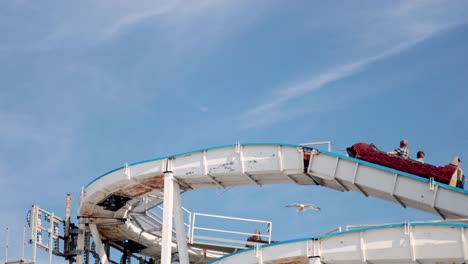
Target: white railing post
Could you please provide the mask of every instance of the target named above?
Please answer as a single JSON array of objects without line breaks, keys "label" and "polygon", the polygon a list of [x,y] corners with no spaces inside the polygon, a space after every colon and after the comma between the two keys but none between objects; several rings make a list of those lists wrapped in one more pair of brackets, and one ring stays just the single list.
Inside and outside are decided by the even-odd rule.
[{"label": "white railing post", "polygon": [[268,225],[268,244],[271,244],[272,228],[272,222],[269,222]]},{"label": "white railing post", "polygon": [[196,217],[197,213],[193,213],[192,217],[193,217],[192,221],[191,222],[191,238],[190,243],[193,244],[194,242],[194,235],[195,227]]}]

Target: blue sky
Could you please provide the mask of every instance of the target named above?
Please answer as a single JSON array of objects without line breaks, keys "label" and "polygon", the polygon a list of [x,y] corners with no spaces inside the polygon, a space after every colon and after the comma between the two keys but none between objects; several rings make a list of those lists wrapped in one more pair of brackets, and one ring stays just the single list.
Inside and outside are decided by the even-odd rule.
[{"label": "blue sky", "polygon": [[[0,221],[1,246],[7,226],[19,234],[30,206],[34,203],[63,216],[66,192],[72,193],[75,211],[80,188],[102,174],[123,164],[202,148],[241,142],[274,142],[295,143],[330,140],[336,153],[357,141],[372,142],[384,150],[392,150],[402,138],[408,139],[412,157],[420,149],[425,150],[427,162],[439,165],[446,164],[455,155],[468,160],[467,112],[468,54],[468,3],[464,1],[380,1],[341,2],[280,1],[201,0],[197,1],[112,1],[68,3],[57,1],[1,1],[0,6],[0,206],[3,212]],[[259,188],[233,188],[226,191],[204,190],[183,195],[183,204],[192,211],[270,220],[274,222],[274,240],[282,240],[310,236],[347,224],[385,223],[409,220],[438,219],[432,215],[352,193],[342,193],[320,187],[284,185]],[[323,208],[322,212],[297,215],[283,206],[292,202],[312,202]],[[21,235],[11,238],[11,257],[19,256]],[[209,203],[215,197],[220,203]]]}]

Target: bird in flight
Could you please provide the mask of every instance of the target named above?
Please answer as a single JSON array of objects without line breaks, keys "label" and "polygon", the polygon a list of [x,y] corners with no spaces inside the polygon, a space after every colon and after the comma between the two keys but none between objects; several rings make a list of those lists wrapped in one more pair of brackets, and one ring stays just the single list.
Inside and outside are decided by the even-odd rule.
[{"label": "bird in flight", "polygon": [[290,204],[285,207],[294,208],[295,208],[298,210],[296,211],[302,214],[305,210],[313,209],[312,210],[320,211],[320,208],[318,206],[311,204],[303,204],[293,203],[295,204]]}]

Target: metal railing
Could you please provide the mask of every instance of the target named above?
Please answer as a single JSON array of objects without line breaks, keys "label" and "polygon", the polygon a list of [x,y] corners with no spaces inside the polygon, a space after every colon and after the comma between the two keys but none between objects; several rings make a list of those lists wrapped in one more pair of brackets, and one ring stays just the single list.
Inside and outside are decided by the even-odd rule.
[{"label": "metal railing", "polygon": [[[252,242],[248,242],[247,238],[253,235],[253,230],[257,229],[257,230],[266,228],[265,234],[259,234],[257,235],[263,243],[271,243],[272,225],[271,221],[258,220],[243,218],[198,213],[194,213],[193,216],[190,240],[189,240],[191,244],[202,244],[222,247],[235,248],[244,248],[247,246],[253,246],[258,243]],[[223,228],[213,228],[205,226],[197,226],[202,220],[199,218],[208,218],[208,221],[215,225],[215,222],[219,220],[223,222]],[[233,229],[226,229],[225,226],[231,226]],[[227,223],[226,220],[232,223],[231,224]],[[236,230],[232,230],[235,228],[239,228]]]},{"label": "metal railing", "polygon": [[26,231],[26,225],[24,225],[23,228],[22,247],[22,251],[21,258],[18,260],[9,260],[9,239],[10,231],[9,227],[6,228],[6,232],[5,251],[5,264],[15,264],[19,263],[28,264],[34,264],[34,262],[25,259]]},{"label": "metal railing", "polygon": [[[65,221],[51,213],[35,205],[31,209],[28,214],[28,223],[30,226],[30,238],[29,242],[33,245],[33,252],[32,259],[35,263],[36,257],[36,248],[38,247],[43,249],[47,251],[49,256],[49,263],[52,263],[52,254],[57,255],[62,255],[65,253],[60,251],[60,243],[64,243],[65,238],[61,231],[64,230]],[[43,232],[47,238],[46,242],[43,241]],[[44,221],[49,223],[46,228],[43,224],[43,220]]]},{"label": "metal railing", "polygon": [[[153,220],[157,222],[162,226],[163,218],[162,219],[163,206],[159,205],[155,208],[159,209],[160,213],[158,213],[154,210],[150,210],[146,211],[146,215],[152,219]],[[186,227],[186,231],[187,239],[190,240],[190,237],[192,225],[191,226],[192,218],[192,212],[187,209],[183,207],[182,208],[183,212],[185,212],[184,215],[187,220],[186,222],[184,219],[184,226]],[[173,225],[173,231],[175,234],[175,228]]]},{"label": "metal railing", "polygon": [[397,225],[402,224],[409,225],[426,224],[435,223],[433,224],[440,223],[453,223],[468,222],[468,218],[463,218],[465,219],[452,219],[438,220],[416,221],[409,221],[393,223],[375,224],[369,224],[351,225],[347,225],[343,228],[340,226],[327,232],[323,233],[324,235],[334,233],[338,233],[355,229],[374,227],[384,226],[389,225]]},{"label": "metal railing", "polygon": [[331,141],[317,141],[319,142],[314,142],[302,143],[299,145],[306,146],[312,146],[323,145],[327,145],[327,149],[330,153],[332,149]]},{"label": "metal railing", "polygon": [[[255,229],[262,230],[264,234],[259,234],[260,243],[271,243],[272,226],[272,222],[268,221],[251,219],[199,213],[194,213],[183,207],[184,216],[184,223],[187,240],[190,244],[204,245],[225,248],[244,248],[247,246],[253,246],[258,243],[247,241],[247,238],[252,236]],[[147,211],[143,216],[150,220],[147,224],[158,228],[162,227],[163,218],[162,218],[164,206],[157,206],[152,209]],[[173,234],[175,238],[175,227],[173,227]],[[229,225],[232,228],[224,228]],[[151,232],[154,230],[146,230]],[[142,221],[143,219],[137,221]]]},{"label": "metal railing", "polygon": [[[272,222],[268,221],[234,217],[216,215],[199,213],[194,213],[182,207],[184,214],[184,224],[188,243],[204,248],[217,249],[224,252],[228,252],[237,249],[242,249],[247,247],[254,246],[259,243],[271,243],[272,229]],[[48,253],[49,257],[48,263],[52,263],[52,255],[63,257],[69,256],[76,246],[73,242],[77,239],[67,239],[64,234],[65,220],[35,205],[31,209],[28,215],[28,223],[30,226],[30,234],[29,241],[32,245],[33,254],[31,262],[24,262],[24,252],[20,263],[35,263],[36,257],[36,248],[44,249]],[[146,219],[145,229],[158,226],[162,226],[162,218],[163,206],[158,206],[152,210],[148,210],[144,213],[135,214],[134,217],[144,217],[140,220]],[[83,253],[87,262],[91,257],[97,260],[99,258],[91,243],[90,247],[89,233],[87,231],[84,235],[88,236],[87,245]],[[248,242],[248,238],[255,236],[258,240]],[[109,246],[119,249],[119,245],[109,244]],[[254,234],[255,229],[263,231],[262,233]],[[72,251],[66,248],[67,241]],[[141,259],[133,255],[129,257],[136,257],[139,261]],[[11,260],[7,263],[17,263]],[[175,236],[175,231],[173,228],[173,233]],[[6,255],[8,260],[8,251]],[[77,252],[73,254],[81,254]]]}]

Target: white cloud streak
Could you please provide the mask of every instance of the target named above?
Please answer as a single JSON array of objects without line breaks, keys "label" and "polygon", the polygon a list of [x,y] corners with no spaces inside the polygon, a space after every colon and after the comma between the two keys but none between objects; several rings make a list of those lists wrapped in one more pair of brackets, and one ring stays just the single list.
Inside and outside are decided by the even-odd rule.
[{"label": "white cloud streak", "polygon": [[[261,10],[252,11],[250,1],[228,0],[224,1],[204,0],[190,2],[179,0],[170,1],[158,0],[149,1],[144,0],[137,4],[125,1],[115,1],[102,3],[93,1],[81,1],[76,5],[58,4],[53,5],[29,3],[14,3],[7,7],[5,13],[11,12],[11,16],[0,17],[0,31],[8,32],[8,40],[0,44],[0,51],[21,50],[30,50],[34,51],[49,50],[57,48],[86,48],[117,40],[121,36],[142,24],[148,23],[148,27],[145,28],[146,34],[150,34],[160,41],[166,41],[178,48],[182,45],[194,44],[190,39],[203,37],[204,40],[211,41],[225,36],[262,16]],[[9,25],[16,24],[16,29],[12,31]],[[240,14],[244,16],[242,20],[236,19]],[[230,26],[224,25],[227,20]],[[264,9],[269,9],[265,5]]]},{"label": "white cloud streak", "polygon": [[[405,2],[397,8],[386,14],[389,20],[393,21],[391,32],[397,28],[404,32],[404,36],[400,36],[400,40],[396,46],[384,48],[382,52],[355,60],[352,62],[339,65],[332,68],[299,81],[294,81],[273,90],[267,100],[242,113],[239,119],[241,120],[241,127],[245,129],[270,125],[284,120],[293,118],[302,115],[306,112],[320,112],[326,110],[319,106],[315,107],[311,106],[307,108],[295,106],[294,101],[303,96],[311,94],[325,88],[331,83],[342,80],[353,75],[361,72],[377,61],[381,61],[405,51],[443,31],[458,25],[466,23],[466,18],[460,16],[456,19],[447,12],[440,14],[435,21],[427,21],[427,17],[424,17],[420,20],[412,21],[408,25],[406,20],[398,21],[398,19],[407,18],[416,19],[410,15],[422,8],[426,13],[433,9],[441,8],[437,5],[426,5],[420,1],[413,1],[411,2]],[[385,32],[382,32],[380,36],[385,38]],[[444,16],[447,17],[446,21],[442,21]]]},{"label": "white cloud streak", "polygon": [[[172,1],[168,2],[164,1],[147,2],[143,5],[137,6],[131,3],[125,4],[114,4],[107,6],[101,6],[91,3],[87,5],[86,11],[91,8],[95,9],[93,17],[83,12],[78,12],[78,14],[73,14],[71,18],[63,17],[59,18],[59,22],[53,31],[46,35],[32,46],[38,49],[45,49],[54,48],[61,45],[66,46],[76,43],[89,46],[97,45],[113,39],[128,31],[135,26],[153,18],[162,18],[164,24],[170,20],[183,18],[190,20],[206,5],[211,1],[201,1],[192,4],[185,4],[180,1]],[[183,11],[188,8],[185,6],[190,6],[189,11]]]}]

